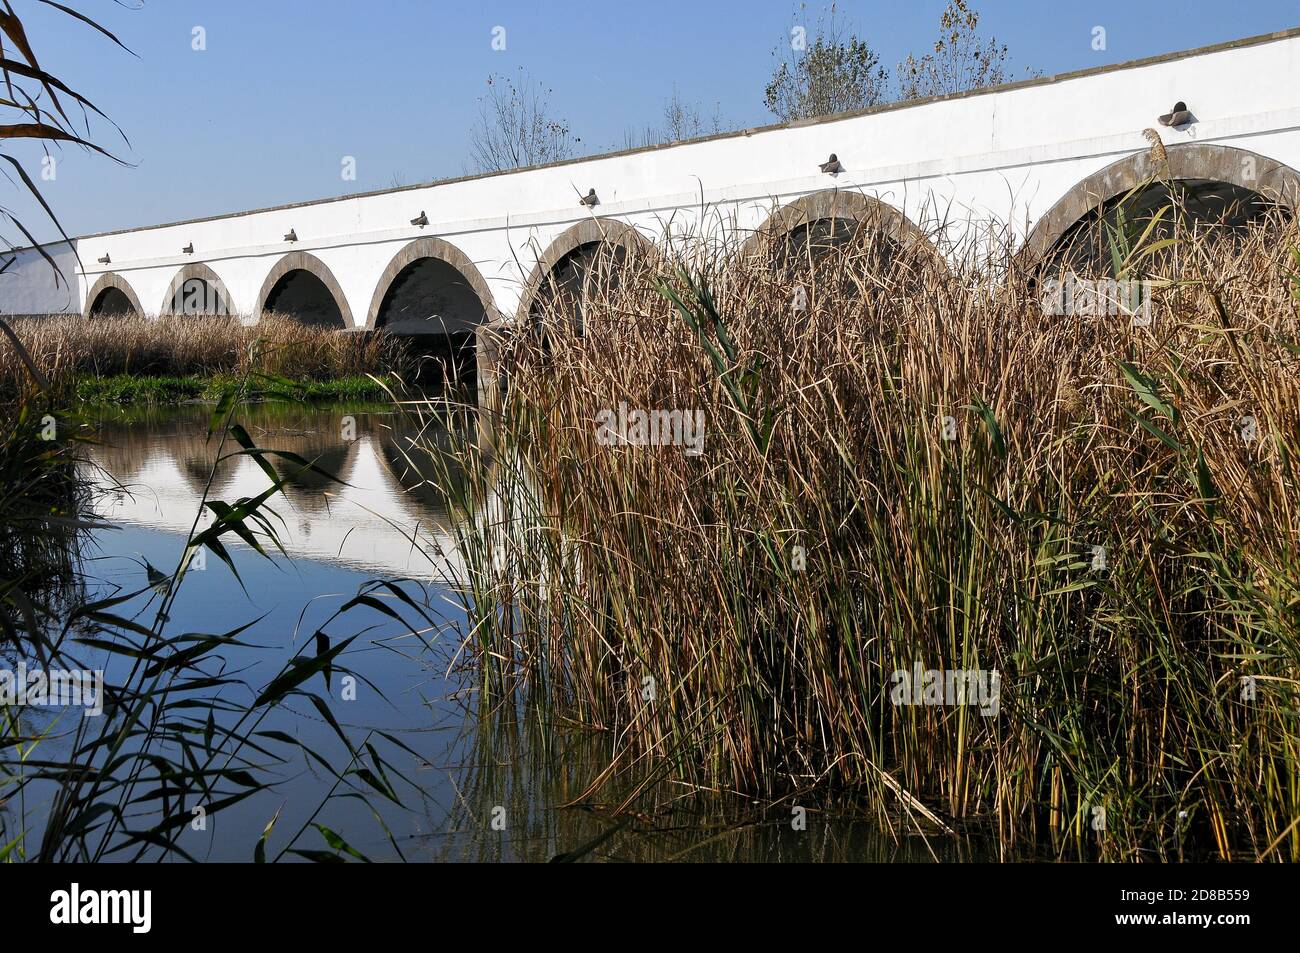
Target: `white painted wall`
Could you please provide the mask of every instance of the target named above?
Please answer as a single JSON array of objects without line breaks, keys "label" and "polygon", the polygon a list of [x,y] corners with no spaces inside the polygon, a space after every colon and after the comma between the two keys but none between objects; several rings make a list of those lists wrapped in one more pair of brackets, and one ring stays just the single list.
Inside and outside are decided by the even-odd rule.
[{"label": "white painted wall", "polygon": [[[743,232],[754,230],[777,205],[822,189],[860,190],[891,203],[922,225],[937,211],[956,221],[950,238],[959,240],[970,222],[1008,221],[1020,236],[1078,181],[1147,145],[1141,133],[1177,100],[1185,100],[1199,121],[1182,131],[1158,127],[1166,143],[1209,142],[1245,148],[1300,170],[1300,34],[1264,38],[1244,45],[1102,72],[885,110],[851,118],[802,124],[557,166],[182,224],[76,239],[85,273],[76,278],[78,294],[54,288],[45,265],[29,250],[0,280],[0,313],[80,312],[89,286],[108,269],[127,278],[148,314],[157,314],[176,271],[191,261],[204,261],[223,279],[237,312],[251,311],[263,280],[278,259],[291,250],[311,251],[331,269],[348,300],[355,323],[363,325],[379,278],[392,256],[415,237],[436,236],[456,246],[479,266],[503,315],[513,315],[529,268],[556,235],[589,214],[577,200],[592,187],[602,200],[596,214],[631,222],[650,236],[731,222]],[[834,179],[816,170],[829,153],[836,152],[847,171]],[[407,223],[423,209],[431,221],[423,230]],[[77,274],[69,250],[63,249],[65,273]],[[292,227],[301,240],[291,247],[281,239]],[[179,249],[192,241],[195,254],[182,256]],[[111,265],[95,263],[108,252]]]},{"label": "white painted wall", "polygon": [[57,266],[57,270],[51,267],[49,261],[35,250],[27,249],[12,255],[0,255],[0,265],[12,257],[14,262],[0,275],[0,314],[81,313],[87,286],[79,278],[76,257],[72,247],[61,242],[56,245],[46,246],[45,251]]}]

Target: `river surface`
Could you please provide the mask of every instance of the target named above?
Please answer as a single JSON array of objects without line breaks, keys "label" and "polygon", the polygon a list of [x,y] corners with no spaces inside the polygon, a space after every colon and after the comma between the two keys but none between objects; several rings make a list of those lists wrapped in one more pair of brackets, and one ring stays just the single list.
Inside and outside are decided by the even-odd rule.
[{"label": "river surface", "polygon": [[[221,687],[232,702],[245,703],[322,630],[333,643],[356,636],[338,662],[355,676],[348,692],[339,671],[304,686],[325,697],[345,733],[376,745],[401,804],[377,795],[340,797],[334,774],[304,750],[265,742],[284,762],[266,765],[274,786],[183,830],[177,844],[197,860],[247,861],[272,817],[267,858],[300,859],[294,852],[329,849],[313,823],[322,824],[370,860],[546,860],[576,850],[585,860],[925,860],[933,856],[919,839],[896,843],[867,824],[809,812],[805,830],[795,830],[790,809],[732,802],[723,811],[609,819],[623,792],[587,788],[607,764],[603,738],[512,709],[485,714],[460,645],[464,636],[453,519],[445,500],[426,483],[403,449],[412,430],[382,407],[269,405],[242,408],[236,416],[259,446],[297,453],[343,481],[308,473],[273,501],[274,525],[285,552],[268,558],[242,542],[228,546],[234,570],[209,553],[202,567],[188,572],[166,619],[166,632],[224,633],[250,625],[219,659],[223,674],[235,674],[250,688]],[[175,569],[206,498],[232,502],[264,491],[269,479],[247,455],[213,470],[216,440],[208,440],[211,407],[193,405],[142,411],[106,412],[98,422],[99,444],[89,449],[98,490],[94,510],[110,527],[95,530],[83,558],[89,596],[131,592],[147,587],[150,566],[167,573]],[[303,698],[273,708],[258,729],[295,739],[337,770],[348,763],[348,751],[327,721]],[[148,591],[118,610],[146,624],[152,624],[160,599]],[[369,600],[336,614],[360,592]],[[399,586],[409,601],[399,599],[381,583]]]}]

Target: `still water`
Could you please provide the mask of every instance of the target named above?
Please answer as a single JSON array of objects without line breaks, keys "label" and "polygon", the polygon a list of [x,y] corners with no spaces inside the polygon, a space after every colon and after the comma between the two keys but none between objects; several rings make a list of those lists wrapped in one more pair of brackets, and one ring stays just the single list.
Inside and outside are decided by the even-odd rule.
[{"label": "still water", "polygon": [[[327,699],[338,723],[354,743],[370,742],[383,760],[399,804],[349,777],[367,798],[350,796],[335,774],[347,768],[350,754],[335,730],[308,700],[290,696],[257,726],[274,786],[183,830],[177,844],[198,860],[247,861],[271,818],[266,858],[300,859],[294,851],[328,851],[320,823],[370,860],[546,860],[571,852],[586,860],[922,860],[955,856],[954,848],[880,835],[870,824],[809,812],[806,830],[793,830],[790,805],[772,809],[741,800],[711,809],[668,809],[678,792],[656,792],[655,806],[612,815],[631,783],[590,788],[609,760],[601,735],[549,724],[526,704],[485,711],[462,649],[466,626],[455,582],[460,572],[448,502],[423,480],[408,446],[412,429],[382,407],[269,405],[241,408],[238,418],[260,447],[295,452],[342,481],[307,473],[273,501],[275,530],[285,551],[267,558],[246,544],[229,545],[235,571],[210,554],[187,574],[166,619],[166,632],[224,633],[246,625],[237,645],[221,651],[220,673],[243,683],[214,689],[243,706],[322,630],[332,645],[353,636],[328,684],[318,675],[304,687]],[[194,406],[106,413],[98,423],[99,443],[90,449],[96,513],[109,527],[95,530],[83,562],[90,597],[146,588],[151,566],[168,574],[176,567],[191,531],[204,525],[203,498],[232,502],[266,490],[270,479],[248,455],[214,468],[217,441],[207,439],[211,408]],[[150,591],[120,608],[146,625],[152,623],[160,598]],[[360,593],[367,598],[339,614]]]}]

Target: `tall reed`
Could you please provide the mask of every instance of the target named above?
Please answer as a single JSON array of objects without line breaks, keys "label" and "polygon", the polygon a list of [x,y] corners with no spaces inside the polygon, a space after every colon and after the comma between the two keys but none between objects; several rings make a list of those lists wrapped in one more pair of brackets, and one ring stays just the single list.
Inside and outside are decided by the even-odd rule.
[{"label": "tall reed", "polygon": [[[1056,316],[1043,308],[1045,272],[1006,249],[990,263],[957,266],[924,245],[883,244],[866,230],[828,250],[768,243],[752,254],[715,244],[667,249],[589,270],[579,305],[557,297],[497,342],[509,386],[485,444],[459,452],[492,461],[464,491],[467,618],[466,648],[480,663],[485,697],[504,697],[521,681],[540,689],[561,716],[610,733],[616,765],[651,766],[692,790],[853,800],[894,830],[991,832],[1006,855],[1125,859],[1300,858],[1300,736],[1294,716],[1300,672],[1300,586],[1295,455],[1300,417],[1300,333],[1287,249],[1300,241],[1295,228],[1272,220],[1226,242],[1175,215],[1157,249],[1128,233],[1111,236],[1117,270],[1153,281],[1151,324],[1119,314]],[[896,704],[896,673],[916,669],[1000,674],[996,716],[973,705]],[[620,409],[703,411],[704,451],[603,440],[599,422]]]}]

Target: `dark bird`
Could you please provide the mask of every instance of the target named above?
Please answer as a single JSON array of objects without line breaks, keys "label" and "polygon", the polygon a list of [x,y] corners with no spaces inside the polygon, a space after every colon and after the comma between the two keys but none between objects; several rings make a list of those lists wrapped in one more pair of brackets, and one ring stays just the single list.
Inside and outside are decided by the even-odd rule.
[{"label": "dark bird", "polygon": [[110,264],[110,257],[108,253],[104,253],[106,254],[98,259],[97,258],[98,263],[103,264]]},{"label": "dark bird", "polygon": [[843,168],[836,154],[832,153],[829,157],[828,161],[820,164],[819,168],[821,172],[834,175],[843,171]]},{"label": "dark bird", "polygon": [[289,242],[294,242],[298,241],[298,237],[296,234],[296,230],[291,228],[290,232],[284,235],[284,241]]},{"label": "dark bird", "polygon": [[423,227],[427,226],[429,220],[424,210],[422,210],[418,217],[411,219],[409,223],[413,226]]},{"label": "dark bird", "polygon": [[1158,117],[1158,122],[1165,126],[1176,127],[1188,124],[1193,118],[1191,113],[1184,102],[1180,101],[1175,104],[1170,112]]},{"label": "dark bird", "polygon": [[587,207],[592,207],[600,203],[594,188],[589,190],[588,194],[580,199],[580,205]]},{"label": "dark bird", "polygon": [[192,242],[182,248],[182,254],[194,254],[194,247]]}]

